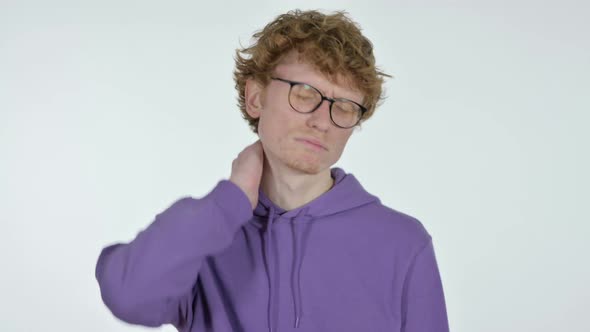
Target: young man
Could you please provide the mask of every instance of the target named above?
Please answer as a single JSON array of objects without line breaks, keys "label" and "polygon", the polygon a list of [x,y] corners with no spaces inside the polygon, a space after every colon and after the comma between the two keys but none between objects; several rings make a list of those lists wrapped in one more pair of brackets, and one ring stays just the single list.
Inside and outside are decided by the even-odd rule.
[{"label": "young man", "polygon": [[255,35],[256,44],[237,53],[235,77],[241,111],[260,140],[243,150],[233,162],[230,180],[220,180],[210,193],[199,199],[188,197],[180,199],[155,217],[154,221],[131,242],[112,245],[103,249],[97,263],[96,274],[104,302],[115,316],[129,323],[153,326],[172,324],[180,331],[333,331],[384,331],[427,332],[448,331],[444,295],[431,237],[418,220],[382,205],[378,198],[365,191],[353,175],[339,168],[330,168],[339,158],[355,127],[370,117],[380,98],[384,74],[376,69],[371,44],[352,21],[342,13],[327,15],[314,11],[294,11],[280,16]]}]

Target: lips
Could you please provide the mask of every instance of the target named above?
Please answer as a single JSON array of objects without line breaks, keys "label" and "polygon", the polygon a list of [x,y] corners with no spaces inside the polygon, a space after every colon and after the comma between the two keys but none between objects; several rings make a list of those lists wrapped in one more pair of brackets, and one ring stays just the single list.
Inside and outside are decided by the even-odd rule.
[{"label": "lips", "polygon": [[325,150],[327,150],[327,149],[319,140],[311,138],[297,138],[296,140],[307,143],[318,148]]}]

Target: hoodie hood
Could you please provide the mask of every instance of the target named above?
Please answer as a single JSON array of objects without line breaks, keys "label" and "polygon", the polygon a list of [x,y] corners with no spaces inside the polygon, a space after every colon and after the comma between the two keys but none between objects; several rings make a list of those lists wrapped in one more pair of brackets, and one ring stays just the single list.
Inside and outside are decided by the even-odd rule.
[{"label": "hoodie hood", "polygon": [[368,193],[351,173],[347,173],[341,168],[335,167],[331,169],[331,175],[334,180],[334,184],[331,189],[324,193],[305,205],[293,210],[287,211],[277,206],[259,188],[259,201],[254,211],[254,215],[260,217],[268,217],[271,209],[277,214],[287,218],[291,218],[297,216],[303,209],[309,215],[315,218],[327,216],[358,207],[378,200],[378,198]]},{"label": "hoodie hood", "polygon": [[287,211],[277,206],[259,188],[259,201],[253,212],[255,217],[252,221],[256,227],[263,229],[264,259],[269,285],[268,318],[269,332],[274,332],[276,318],[273,314],[275,306],[274,302],[276,277],[274,275],[274,257],[279,255],[271,251],[273,224],[283,222],[290,222],[293,236],[294,250],[291,278],[291,286],[293,301],[295,309],[294,318],[294,327],[299,328],[302,317],[302,307],[300,283],[300,275],[306,247],[306,242],[314,223],[323,217],[344,212],[353,209],[378,201],[377,197],[369,194],[352,174],[345,173],[343,169],[335,167],[331,169],[331,175],[335,182],[332,188],[307,204],[293,210]]}]

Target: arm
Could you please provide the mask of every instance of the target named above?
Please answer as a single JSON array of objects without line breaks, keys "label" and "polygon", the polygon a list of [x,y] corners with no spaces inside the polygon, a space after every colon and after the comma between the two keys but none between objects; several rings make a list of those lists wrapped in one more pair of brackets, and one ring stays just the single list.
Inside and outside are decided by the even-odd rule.
[{"label": "arm", "polygon": [[178,200],[164,211],[156,216],[152,224],[138,234],[135,239],[126,244],[114,244],[103,249],[97,261],[95,273],[104,303],[116,317],[129,323],[155,327],[167,323],[179,325],[192,318],[192,303],[196,294],[194,288],[200,268],[205,257],[222,251],[230,245],[237,230],[251,218],[252,211],[249,199],[239,187],[230,181],[222,180],[209,194],[200,199],[186,197]]},{"label": "arm", "polygon": [[402,332],[447,332],[449,331],[444,294],[441,280],[431,238],[428,241],[414,258],[409,268],[404,284],[404,288],[402,298]]}]

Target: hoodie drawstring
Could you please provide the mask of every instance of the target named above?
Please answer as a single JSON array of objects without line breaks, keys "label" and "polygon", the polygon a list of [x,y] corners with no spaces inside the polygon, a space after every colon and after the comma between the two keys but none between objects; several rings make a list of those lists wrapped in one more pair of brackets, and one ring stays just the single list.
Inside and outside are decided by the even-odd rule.
[{"label": "hoodie drawstring", "polygon": [[[291,285],[295,311],[294,327],[299,328],[302,317],[302,306],[300,278],[302,264],[305,252],[306,246],[304,242],[307,237],[312,223],[297,222],[307,216],[309,206],[299,212],[292,221],[293,241],[293,260],[291,280]],[[269,282],[268,319],[269,332],[275,332],[274,322],[275,318],[272,311],[275,307],[274,302],[274,262],[272,256],[272,251],[270,247],[272,242],[272,226],[275,219],[275,208],[271,206],[269,209],[268,220],[266,228],[265,255],[267,259],[268,276]]]},{"label": "hoodie drawstring", "polygon": [[267,315],[268,321],[269,332],[273,332],[274,330],[273,317],[272,310],[274,307],[274,303],[272,303],[274,298],[273,293],[273,278],[272,273],[274,270],[272,257],[270,256],[272,251],[271,252],[270,248],[272,237],[272,224],[274,220],[275,214],[275,209],[271,206],[270,208],[268,220],[265,234],[267,238],[265,242],[265,255],[267,259],[267,270],[269,285],[269,295]]},{"label": "hoodie drawstring", "polygon": [[293,247],[294,245],[293,255],[292,284],[292,290],[295,312],[295,317],[294,328],[299,328],[302,316],[302,306],[300,278],[302,262],[306,247],[301,241],[305,237],[300,234],[305,230],[303,226],[308,225],[307,231],[311,227],[311,223],[302,223],[297,221],[301,216],[305,216],[309,208],[307,208],[303,211],[302,209],[296,216],[292,224],[293,233]]}]

